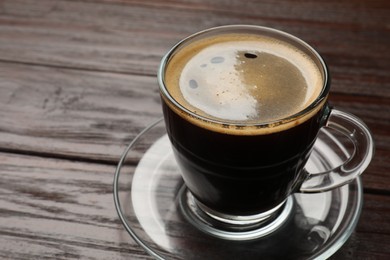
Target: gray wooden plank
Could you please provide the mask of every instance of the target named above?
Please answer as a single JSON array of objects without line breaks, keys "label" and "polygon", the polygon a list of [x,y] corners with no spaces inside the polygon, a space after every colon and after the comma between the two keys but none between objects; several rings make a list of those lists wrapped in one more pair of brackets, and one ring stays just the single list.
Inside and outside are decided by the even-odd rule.
[{"label": "gray wooden plank", "polygon": [[[157,83],[154,77],[101,72],[83,71],[16,64],[8,64],[0,63],[0,146],[0,150],[44,156],[103,162],[112,164],[116,164],[127,144],[131,142],[144,128],[162,116]],[[381,98],[354,98],[331,94],[330,101],[335,107],[354,114],[362,118],[372,130],[376,144],[377,154],[364,177],[370,187],[382,190],[388,190],[385,180],[390,178],[386,173],[389,167],[388,162],[390,147],[388,132],[390,121],[390,103]]]},{"label": "gray wooden plank", "polygon": [[144,250],[133,241],[122,226],[117,215],[113,201],[112,186],[115,167],[111,166],[91,163],[72,162],[67,160],[45,159],[36,157],[7,154],[0,153],[0,258],[17,259],[151,259],[145,254]]},{"label": "gray wooden plank", "polygon": [[248,2],[214,1],[216,2],[192,1],[185,2],[177,1],[58,1],[42,0],[38,2],[30,0],[5,0],[0,6],[0,60],[7,61],[40,64],[84,69],[148,75],[155,75],[162,55],[176,42],[186,36],[200,30],[219,25],[234,24],[253,24],[273,27],[292,33],[313,45],[327,60],[334,79],[334,89],[341,93],[373,95],[390,97],[390,78],[388,74],[390,59],[390,55],[387,50],[390,43],[389,30],[390,19],[388,15],[390,8],[389,2],[363,1],[308,1],[298,2],[284,1],[278,4],[264,1]]},{"label": "gray wooden plank", "polygon": [[0,63],[0,136],[0,149],[4,150],[45,155],[50,154],[54,156],[73,158],[79,157],[88,160],[101,160],[109,162],[117,162],[124,148],[142,129],[161,116],[161,110],[157,83],[154,77],[82,71],[33,66]]},{"label": "gray wooden plank", "polygon": [[[114,166],[48,158],[0,153],[0,258],[15,259],[152,259],[131,239],[122,226],[117,215],[113,202],[112,189]],[[354,259],[358,256],[363,258],[370,256],[376,259],[390,254],[387,244],[389,238],[390,226],[388,219],[390,212],[390,197],[385,195],[365,194],[363,211],[358,225],[350,240],[332,259]],[[182,236],[179,229],[177,236]]]}]

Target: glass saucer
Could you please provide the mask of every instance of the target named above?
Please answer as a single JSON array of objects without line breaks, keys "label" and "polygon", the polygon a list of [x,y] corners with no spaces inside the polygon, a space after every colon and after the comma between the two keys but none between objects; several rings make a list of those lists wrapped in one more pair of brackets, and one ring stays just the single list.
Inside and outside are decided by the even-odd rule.
[{"label": "glass saucer", "polygon": [[[362,185],[359,177],[349,184],[328,192],[309,194],[297,193],[291,196],[293,203],[292,212],[286,222],[275,231],[264,237],[247,241],[234,241],[217,238],[201,231],[188,221],[180,207],[180,196],[185,188],[173,155],[169,140],[166,134],[164,121],[161,119],[140,133],[126,149],[117,167],[114,182],[114,195],[115,205],[119,216],[125,228],[133,239],[151,255],[158,259],[326,259],[337,251],[346,241],[353,231],[358,221],[362,206]],[[306,167],[309,172],[319,172],[340,165],[349,155],[348,145],[343,143],[339,137],[323,127],[314,146],[313,151]]]}]

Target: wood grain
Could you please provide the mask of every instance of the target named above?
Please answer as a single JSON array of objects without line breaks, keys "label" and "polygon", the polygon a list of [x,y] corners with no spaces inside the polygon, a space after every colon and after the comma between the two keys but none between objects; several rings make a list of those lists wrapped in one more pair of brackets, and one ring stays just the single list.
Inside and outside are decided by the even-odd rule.
[{"label": "wood grain", "polygon": [[[123,228],[117,216],[113,202],[112,186],[114,167],[109,165],[45,158],[38,158],[34,156],[16,155],[0,153],[0,258],[21,259],[113,259],[151,259],[130,237]],[[365,201],[362,215],[356,230],[347,244],[332,259],[356,259],[356,256],[370,257],[374,259],[388,255],[390,251],[386,246],[390,235],[390,224],[387,217],[390,213],[390,197],[382,195],[365,195]],[[13,247],[17,245],[18,251]]]},{"label": "wood grain", "polygon": [[0,150],[13,151],[70,158],[79,158],[87,160],[99,160],[109,162],[117,162],[125,146],[146,126],[161,116],[161,111],[157,84],[156,79],[152,77],[72,70],[15,64],[8,64],[0,63],[0,118]]},{"label": "wood grain", "polygon": [[[66,158],[115,164],[118,160],[126,145],[145,127],[161,116],[161,110],[157,83],[155,77],[136,75],[127,75],[108,72],[85,71],[39,66],[29,66],[25,64],[8,64],[0,63],[0,118],[0,150],[5,151],[39,155],[47,157]],[[381,156],[375,157],[371,166],[364,176],[365,184],[370,188],[382,190],[390,192],[389,184],[390,177],[385,170],[389,168],[388,160],[390,153],[390,138],[387,131],[390,126],[390,102],[386,102],[386,98],[347,98],[343,95],[332,94],[330,98],[331,103],[336,107],[354,114],[362,118],[372,130],[375,138],[377,151]]]},{"label": "wood grain", "polygon": [[[390,4],[386,1],[322,1],[280,1],[276,4],[264,1],[249,2],[215,1],[211,2],[199,1],[189,1],[185,3],[180,1],[59,1],[41,0],[39,4],[30,0],[3,1],[0,7],[0,58],[5,61],[32,63],[75,68],[122,72],[129,73],[155,75],[162,55],[178,40],[197,31],[214,26],[229,24],[252,24],[268,26],[287,31],[301,38],[314,46],[326,57],[334,74],[352,87],[349,91],[356,89],[361,92],[368,89],[361,85],[376,79],[388,78],[389,60],[390,56],[387,51],[390,39],[382,36],[389,33],[390,20],[389,16]],[[362,79],[353,81],[357,77]]]},{"label": "wood grain", "polygon": [[112,180],[115,166],[127,144],[144,128],[161,116],[161,110],[156,75],[161,57],[180,39],[200,30],[219,25],[234,24],[252,24],[273,27],[296,35],[316,48],[326,60],[332,77],[332,88],[329,100],[336,108],[355,114],[371,128],[376,145],[375,157],[363,176],[365,202],[361,218],[356,230],[347,243],[332,259],[389,259],[390,219],[390,77],[390,2],[385,0],[369,1],[364,0],[242,1],[171,0],[167,1],[155,0],[1,0],[0,5],[0,259],[151,259],[125,232],[115,212],[112,196]]},{"label": "wood grain", "polygon": [[149,259],[141,248],[131,239],[122,226],[117,216],[113,201],[112,186],[115,167],[100,164],[73,162],[65,160],[49,159],[0,153],[0,258],[19,259],[92,259],[97,257],[101,259],[126,258]]}]

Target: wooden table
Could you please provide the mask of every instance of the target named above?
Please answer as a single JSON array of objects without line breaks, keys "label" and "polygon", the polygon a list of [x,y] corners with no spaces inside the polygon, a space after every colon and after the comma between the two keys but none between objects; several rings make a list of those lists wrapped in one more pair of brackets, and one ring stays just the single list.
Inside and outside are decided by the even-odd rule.
[{"label": "wooden table", "polygon": [[141,130],[161,116],[161,111],[156,76],[157,67],[162,56],[178,40],[201,29],[228,24],[254,24],[272,27],[292,33],[314,46],[327,60],[333,79],[330,101],[334,106],[357,115],[365,121],[372,131],[376,144],[376,154],[371,164],[362,177],[364,186],[364,207],[358,226],[348,242],[334,255],[333,259],[390,259],[390,9],[390,2],[385,0],[371,1],[358,0],[294,1],[218,1],[195,0],[184,1],[70,0],[0,0],[0,258],[8,259],[151,259],[129,236],[120,223],[113,204],[112,185],[115,167],[125,147]]}]

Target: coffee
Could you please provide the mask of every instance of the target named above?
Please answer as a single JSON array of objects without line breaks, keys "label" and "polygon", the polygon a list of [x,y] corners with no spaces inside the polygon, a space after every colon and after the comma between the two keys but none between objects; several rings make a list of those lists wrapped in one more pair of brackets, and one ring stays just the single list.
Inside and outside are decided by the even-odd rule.
[{"label": "coffee", "polygon": [[[326,64],[318,53],[306,43],[290,34],[270,28],[248,25],[228,25],[209,29],[190,36],[174,46],[162,60],[158,73],[158,79],[166,128],[185,186],[176,188],[180,190],[177,200],[184,217],[197,228],[215,237],[231,240],[249,240],[268,235],[285,225],[295,209],[292,194],[296,192],[322,192],[334,189],[350,182],[362,173],[372,158],[373,152],[372,136],[363,122],[354,116],[328,106],[327,99],[330,88],[330,78]],[[349,137],[355,148],[348,160],[331,170],[320,162],[331,161],[323,151],[313,154],[313,162],[326,169],[318,174],[304,170],[320,130],[325,126]],[[336,136],[330,135],[333,142],[338,143]],[[327,147],[319,142],[318,148]]]},{"label": "coffee", "polygon": [[202,39],[185,46],[170,59],[165,74],[165,80],[168,91],[173,98],[184,107],[196,114],[214,120],[234,123],[243,123],[262,124],[286,118],[304,109],[318,97],[322,89],[322,75],[316,64],[297,48],[284,42],[269,37],[252,34],[228,34]]},{"label": "coffee", "polygon": [[[168,134],[185,182],[194,197],[204,205],[224,214],[239,215],[251,215],[269,210],[280,204],[299,187],[305,177],[302,171],[323,121],[326,97],[318,99],[324,87],[323,73],[309,52],[304,52],[288,42],[254,33],[223,34],[209,35],[179,46],[169,57],[163,76],[162,101],[164,116]],[[309,107],[316,102],[315,106]]]},{"label": "coffee", "polygon": [[163,111],[169,137],[185,183],[197,200],[219,212],[235,215],[250,215],[269,210],[284,201],[289,194],[298,190],[305,176],[300,174],[308,158],[321,124],[323,113],[322,109],[303,123],[290,129],[269,134],[249,135],[239,134],[241,135],[227,134],[209,130],[191,123],[175,112],[165,103],[163,103]]}]

